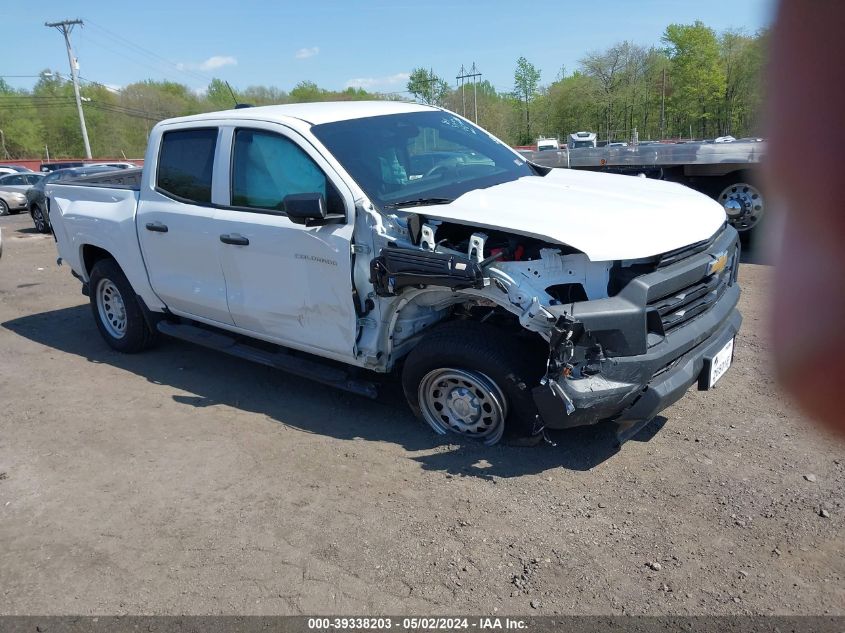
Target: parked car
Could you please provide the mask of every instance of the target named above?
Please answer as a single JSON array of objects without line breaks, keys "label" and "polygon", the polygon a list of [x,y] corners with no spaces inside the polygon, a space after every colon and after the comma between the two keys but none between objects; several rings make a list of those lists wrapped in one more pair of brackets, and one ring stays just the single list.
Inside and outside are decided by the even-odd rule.
[{"label": "parked car", "polygon": [[2,164],[0,167],[0,174],[28,173],[32,172],[32,170],[24,166],[7,164]]},{"label": "parked car", "polygon": [[50,172],[62,169],[81,167],[85,166],[85,163],[81,161],[62,161],[58,162],[42,163],[40,167],[40,172]]},{"label": "parked car", "polygon": [[[620,440],[630,437],[695,384],[706,391],[725,378],[739,327],[738,236],[720,204],[688,187],[663,181],[536,166],[468,120],[440,108],[388,101],[280,105],[209,113],[164,121],[153,127],[139,184],[53,182],[47,185],[59,257],[83,283],[99,331],[110,347],[129,354],[149,347],[158,332],[288,371],[372,398],[378,392],[368,373],[402,369],[402,388],[412,411],[438,433],[451,433],[493,445],[506,433],[527,443],[541,440],[544,427],[566,428],[613,420]],[[434,163],[409,159],[436,152]]]},{"label": "parked car", "polygon": [[88,163],[87,166],[105,166],[112,167],[116,169],[132,169],[137,168],[136,164],[129,162],[103,162],[99,163]]},{"label": "parked car", "polygon": [[44,191],[45,185],[52,182],[65,181],[89,175],[115,171],[113,167],[99,166],[82,167],[63,169],[50,172],[43,176],[41,180],[26,191],[26,204],[34,223],[36,230],[42,233],[49,233],[51,229],[49,217],[49,202],[45,196]]},{"label": "parked car", "polygon": [[27,173],[14,173],[0,176],[0,216],[27,210],[28,209],[26,195],[26,191],[43,179],[44,175],[34,172]]}]

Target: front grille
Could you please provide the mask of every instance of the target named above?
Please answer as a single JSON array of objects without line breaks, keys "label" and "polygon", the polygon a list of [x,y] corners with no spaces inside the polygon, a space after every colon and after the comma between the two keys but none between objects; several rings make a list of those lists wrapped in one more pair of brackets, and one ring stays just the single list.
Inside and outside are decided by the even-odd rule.
[{"label": "front grille", "polygon": [[669,295],[649,302],[648,307],[659,314],[664,334],[668,333],[706,312],[716,303],[731,283],[736,254],[736,248],[722,271],[705,277],[699,281]]},{"label": "front grille", "polygon": [[725,229],[724,224],[715,234],[708,239],[703,241],[664,253],[660,257],[657,264],[658,269],[663,268],[684,259],[691,257],[708,249],[716,240],[720,238]]}]

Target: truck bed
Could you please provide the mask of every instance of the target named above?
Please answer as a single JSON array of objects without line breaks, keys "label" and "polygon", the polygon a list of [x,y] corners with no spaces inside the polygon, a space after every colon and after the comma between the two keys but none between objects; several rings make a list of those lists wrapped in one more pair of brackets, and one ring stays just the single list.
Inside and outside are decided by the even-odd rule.
[{"label": "truck bed", "polygon": [[70,184],[81,186],[102,187],[121,189],[140,190],[143,168],[136,168],[134,169],[120,169],[109,172],[80,177],[67,182]]},{"label": "truck bed", "polygon": [[44,188],[49,200],[49,218],[56,240],[60,258],[84,281],[88,281],[89,268],[85,263],[86,254],[93,248],[105,251],[115,258],[131,284],[149,307],[154,308],[162,305],[149,286],[138,240],[135,216],[140,195],[140,169],[115,171],[66,182],[50,183]]}]

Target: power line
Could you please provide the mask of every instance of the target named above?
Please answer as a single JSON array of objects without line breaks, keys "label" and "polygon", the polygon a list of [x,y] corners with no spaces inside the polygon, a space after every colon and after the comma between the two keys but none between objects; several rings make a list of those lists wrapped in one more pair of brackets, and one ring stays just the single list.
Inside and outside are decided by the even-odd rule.
[{"label": "power line", "polygon": [[134,49],[136,52],[158,61],[171,67],[182,74],[207,82],[211,81],[212,77],[191,69],[185,68],[183,64],[176,63],[140,45],[135,43],[116,33],[88,19],[88,23],[105,36],[122,46]]},{"label": "power line", "polygon": [[158,75],[164,76],[171,81],[184,81],[184,77],[180,77],[173,73],[164,70],[159,66],[144,62],[125,53],[125,51],[117,50],[94,39],[88,38],[89,42],[113,54],[123,58],[134,64],[151,70]]}]

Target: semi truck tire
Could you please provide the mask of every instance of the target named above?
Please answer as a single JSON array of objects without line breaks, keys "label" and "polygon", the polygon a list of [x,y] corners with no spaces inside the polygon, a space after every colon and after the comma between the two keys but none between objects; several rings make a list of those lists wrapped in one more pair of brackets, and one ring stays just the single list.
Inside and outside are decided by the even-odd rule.
[{"label": "semi truck tire", "polygon": [[542,428],[530,389],[539,382],[543,369],[542,362],[532,362],[531,355],[502,329],[476,322],[456,321],[436,327],[411,351],[406,360],[402,374],[403,391],[414,414],[440,435],[451,433],[489,445],[497,444],[503,437],[529,445],[542,437]]},{"label": "semi truck tire", "polygon": [[149,348],[154,342],[155,338],[146,321],[134,291],[116,261],[110,257],[96,261],[89,278],[89,288],[90,304],[97,327],[107,344],[116,350],[125,353],[134,353]]},{"label": "semi truck tire", "polygon": [[760,188],[756,185],[748,172],[736,172],[714,180],[708,188],[708,193],[724,207],[727,214],[729,223],[747,240],[752,233],[763,221],[766,211],[765,199]]}]

